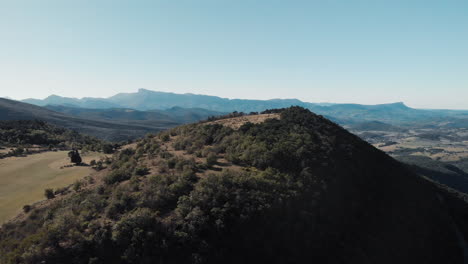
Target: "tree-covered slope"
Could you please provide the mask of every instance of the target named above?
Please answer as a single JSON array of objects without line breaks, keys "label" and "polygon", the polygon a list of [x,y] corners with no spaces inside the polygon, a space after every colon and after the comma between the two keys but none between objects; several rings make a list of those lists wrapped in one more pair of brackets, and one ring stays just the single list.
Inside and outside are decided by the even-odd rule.
[{"label": "tree-covered slope", "polygon": [[404,166],[335,124],[300,107],[292,107],[281,112],[280,117],[256,124],[246,123],[236,130],[222,124],[208,123],[186,125],[155,136],[149,136],[139,142],[134,149],[128,147],[115,156],[109,168],[97,173],[92,181],[83,183],[82,188],[51,200],[47,206],[34,208],[19,221],[6,224],[0,232],[0,262],[6,263],[314,263],[462,263],[463,255],[460,246],[463,239],[456,227],[442,195],[428,182],[408,171]]},{"label": "tree-covered slope", "polygon": [[91,119],[85,116],[79,117],[53,111],[43,107],[6,99],[0,98],[0,120],[41,120],[59,126],[74,130],[79,132],[97,137],[101,139],[112,141],[123,141],[143,136],[148,133],[154,133],[177,125],[177,123],[171,122],[136,122],[117,120],[107,120]]},{"label": "tree-covered slope", "polygon": [[105,152],[109,152],[112,150],[113,146],[106,142],[93,137],[81,134],[75,131],[55,126],[39,120],[21,120],[17,121],[0,121],[0,146],[5,147],[28,148],[32,147],[47,148],[56,148],[71,149],[73,148],[97,151],[108,150]]}]

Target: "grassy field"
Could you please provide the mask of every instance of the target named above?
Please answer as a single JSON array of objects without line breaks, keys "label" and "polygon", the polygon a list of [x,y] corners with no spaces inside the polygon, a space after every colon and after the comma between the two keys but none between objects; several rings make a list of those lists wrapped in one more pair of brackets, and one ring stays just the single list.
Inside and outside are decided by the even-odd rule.
[{"label": "grassy field", "polygon": [[[59,151],[57,152],[48,152],[21,157],[13,157],[0,160],[0,224],[17,215],[22,209],[24,205],[33,203],[44,199],[44,190],[47,188],[54,188],[67,186],[77,180],[89,175],[93,170],[89,167],[76,166],[67,168],[61,168],[62,166],[70,164],[66,151]],[[83,156],[83,161],[88,163],[92,159],[98,159],[101,154],[97,153],[90,153]]]}]

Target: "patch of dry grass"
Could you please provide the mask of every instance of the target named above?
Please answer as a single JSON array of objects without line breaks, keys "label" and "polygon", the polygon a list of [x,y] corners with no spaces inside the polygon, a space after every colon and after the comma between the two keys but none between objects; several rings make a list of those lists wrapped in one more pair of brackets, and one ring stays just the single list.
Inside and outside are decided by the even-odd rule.
[{"label": "patch of dry grass", "polygon": [[248,122],[255,124],[265,122],[265,120],[270,119],[279,119],[281,115],[277,114],[262,114],[258,115],[252,115],[237,117],[218,120],[212,122],[206,123],[209,124],[219,124],[230,127],[234,129],[238,129],[244,124]]},{"label": "patch of dry grass", "polygon": [[[48,152],[30,155],[26,157],[11,157],[0,160],[0,224],[13,217],[19,213],[24,205],[33,203],[44,199],[44,190],[47,188],[55,188],[67,186],[71,184],[75,181],[88,175],[93,171],[90,167],[82,166],[77,166],[62,168],[65,165],[70,165],[67,155],[67,151],[59,151],[57,152]],[[83,156],[83,161],[86,163],[93,159],[97,159],[103,154],[95,153],[90,153]]]}]

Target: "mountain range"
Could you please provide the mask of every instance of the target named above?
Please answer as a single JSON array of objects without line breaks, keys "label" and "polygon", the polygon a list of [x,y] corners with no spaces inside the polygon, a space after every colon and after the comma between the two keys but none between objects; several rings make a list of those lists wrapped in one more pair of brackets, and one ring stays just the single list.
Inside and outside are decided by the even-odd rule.
[{"label": "mountain range", "polygon": [[438,121],[450,122],[454,120],[458,121],[463,118],[464,124],[468,124],[468,111],[444,110],[427,110],[410,108],[402,102],[376,105],[311,103],[295,99],[250,100],[246,99],[230,99],[214,96],[191,94],[180,94],[139,89],[136,93],[121,93],[108,98],[96,98],[86,97],[81,99],[61,97],[56,95],[52,95],[42,100],[36,99],[25,99],[24,102],[41,106],[46,106],[50,105],[77,108],[108,109],[132,109],[142,111],[166,110],[175,107],[204,109],[219,112],[259,112],[267,109],[282,108],[293,106],[301,106],[341,124],[352,124],[367,121],[379,121],[391,124],[402,125],[417,122],[425,125]]},{"label": "mountain range", "polygon": [[14,120],[37,119],[45,121],[107,140],[118,141],[138,138],[148,133],[153,133],[182,124],[195,122],[206,119],[211,116],[218,116],[235,111],[244,113],[259,112],[269,109],[278,109],[293,106],[301,106],[346,127],[378,126],[383,127],[393,127],[397,129],[407,129],[417,127],[431,127],[468,128],[468,111],[414,109],[401,102],[388,104],[372,105],[320,103],[303,102],[297,99],[250,100],[244,99],[230,99],[213,96],[190,94],[178,94],[140,89],[134,93],[121,93],[108,98],[97,98],[85,97],[80,99],[63,97],[52,95],[42,100],[36,99],[26,99],[21,102],[7,99],[0,99],[0,120]]}]

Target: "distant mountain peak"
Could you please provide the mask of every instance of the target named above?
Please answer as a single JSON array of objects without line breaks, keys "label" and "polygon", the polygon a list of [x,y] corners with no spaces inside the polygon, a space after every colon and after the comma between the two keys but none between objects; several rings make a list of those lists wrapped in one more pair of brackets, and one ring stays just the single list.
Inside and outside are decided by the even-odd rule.
[{"label": "distant mountain peak", "polygon": [[143,88],[139,88],[137,93],[142,93],[155,92],[155,91],[150,90]]},{"label": "distant mountain peak", "polygon": [[395,102],[397,103],[393,103],[392,105],[399,106],[407,108],[410,108],[403,102]]},{"label": "distant mountain peak", "polygon": [[45,98],[45,100],[50,99],[59,99],[66,98],[58,95],[53,94]]}]

